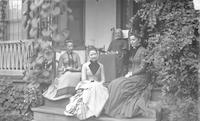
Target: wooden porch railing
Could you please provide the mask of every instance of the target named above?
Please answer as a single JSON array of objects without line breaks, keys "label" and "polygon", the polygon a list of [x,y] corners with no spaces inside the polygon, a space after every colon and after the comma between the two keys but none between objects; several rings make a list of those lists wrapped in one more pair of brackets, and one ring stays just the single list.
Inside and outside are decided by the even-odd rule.
[{"label": "wooden porch railing", "polygon": [[0,41],[0,76],[4,76],[2,75],[9,76],[23,76],[23,74],[24,70],[28,68],[28,60],[31,55],[31,54],[33,50],[33,45],[32,40],[17,40],[13,41]]}]

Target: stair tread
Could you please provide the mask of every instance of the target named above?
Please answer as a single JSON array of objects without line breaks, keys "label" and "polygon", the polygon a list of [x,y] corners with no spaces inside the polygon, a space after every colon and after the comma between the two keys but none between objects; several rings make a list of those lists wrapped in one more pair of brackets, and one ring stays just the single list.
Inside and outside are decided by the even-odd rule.
[{"label": "stair tread", "polygon": [[61,108],[67,106],[65,105],[69,102],[69,98],[61,99],[62,100],[58,100],[52,101],[54,100],[49,100],[45,98],[45,106],[53,107],[57,107]]},{"label": "stair tread", "polygon": [[[45,113],[56,115],[65,116],[63,112],[64,112],[64,108],[49,107],[47,106],[42,106],[40,107],[32,108],[32,111],[36,112]],[[128,119],[118,119],[106,116],[107,115],[103,115],[101,116],[95,120],[102,121],[155,121],[155,118],[139,117],[132,118]]]},{"label": "stair tread", "polygon": [[41,107],[32,108],[32,111],[37,112],[41,112],[55,114],[60,115],[64,115],[63,111],[64,113],[64,108],[60,108],[45,106],[39,106]]}]

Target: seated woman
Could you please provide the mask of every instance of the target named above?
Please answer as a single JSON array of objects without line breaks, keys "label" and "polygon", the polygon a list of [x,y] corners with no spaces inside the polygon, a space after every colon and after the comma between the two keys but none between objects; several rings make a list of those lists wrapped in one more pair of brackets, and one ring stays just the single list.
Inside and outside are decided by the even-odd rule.
[{"label": "seated woman", "polygon": [[70,98],[70,102],[69,103],[66,107],[66,109],[64,112],[65,115],[70,116],[75,116],[79,118],[80,120],[84,120],[91,117],[97,117],[100,115],[103,108],[108,98],[108,92],[107,88],[103,86],[104,81],[105,83],[104,69],[103,65],[97,61],[98,59],[98,54],[96,49],[94,48],[90,48],[88,52],[89,56],[89,61],[84,64],[83,63],[82,72],[82,81],[78,84],[76,88],[77,92],[75,95]]},{"label": "seated woman", "polygon": [[75,94],[75,89],[76,85],[80,82],[81,74],[81,70],[80,57],[74,52],[73,51],[73,43],[71,40],[67,40],[65,41],[66,47],[66,52],[62,55],[60,57],[58,65],[58,75],[51,85],[49,87],[43,94],[44,97],[50,100],[57,100],[61,99],[66,98]]},{"label": "seated woman", "polygon": [[122,30],[120,29],[116,29],[113,34],[114,34],[113,40],[111,42],[109,46],[108,51],[111,52],[117,53],[116,63],[117,72],[116,76],[119,77],[124,76],[128,71],[128,64],[127,59],[128,61],[127,57],[128,51],[128,40],[123,38]]},{"label": "seated woman", "polygon": [[132,70],[125,75],[125,77],[121,77],[114,80],[108,85],[109,94],[109,98],[105,106],[105,113],[110,116],[112,117],[121,118],[131,118],[135,116],[141,115],[150,116],[155,116],[155,111],[154,113],[151,109],[147,108],[147,102],[149,99],[149,93],[151,88],[152,87],[148,85],[148,81],[150,77],[150,75],[147,70],[146,67],[147,64],[145,63],[144,59],[146,51],[144,45],[143,47],[143,42],[141,37],[134,35],[129,36],[130,41],[130,45],[135,48],[137,49],[136,54],[131,58],[132,64]]}]

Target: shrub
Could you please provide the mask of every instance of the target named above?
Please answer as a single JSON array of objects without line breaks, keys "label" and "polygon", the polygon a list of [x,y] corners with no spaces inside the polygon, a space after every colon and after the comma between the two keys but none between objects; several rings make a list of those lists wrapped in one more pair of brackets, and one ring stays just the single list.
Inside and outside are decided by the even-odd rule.
[{"label": "shrub", "polygon": [[198,19],[199,13],[194,10],[192,0],[175,0],[177,1],[169,0],[141,0],[143,6],[131,20],[129,27],[134,29],[134,21],[136,17],[140,18],[142,22],[146,23],[147,27],[147,39],[148,43],[147,50],[148,48],[147,62],[150,64],[149,69],[155,72],[157,76],[156,82],[162,84],[162,92],[164,96],[164,103],[167,109],[171,110],[169,117],[169,121],[198,121],[197,116],[197,111],[196,107],[198,98],[198,73],[199,41],[199,24]]},{"label": "shrub", "polygon": [[33,119],[33,114],[31,110],[32,107],[36,107],[42,105],[43,103],[43,98],[39,89],[31,88],[27,87],[27,85],[24,85],[23,87],[15,85],[12,81],[7,79],[8,78],[3,78],[5,79],[0,80],[0,102],[0,121],[29,121]]}]

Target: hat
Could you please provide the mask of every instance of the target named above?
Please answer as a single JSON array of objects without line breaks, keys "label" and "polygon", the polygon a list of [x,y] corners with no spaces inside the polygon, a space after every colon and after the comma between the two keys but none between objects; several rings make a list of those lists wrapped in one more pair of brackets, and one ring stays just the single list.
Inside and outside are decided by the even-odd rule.
[{"label": "hat", "polygon": [[93,50],[96,51],[98,51],[96,47],[92,45],[89,45],[87,48],[88,53],[89,52]]}]

